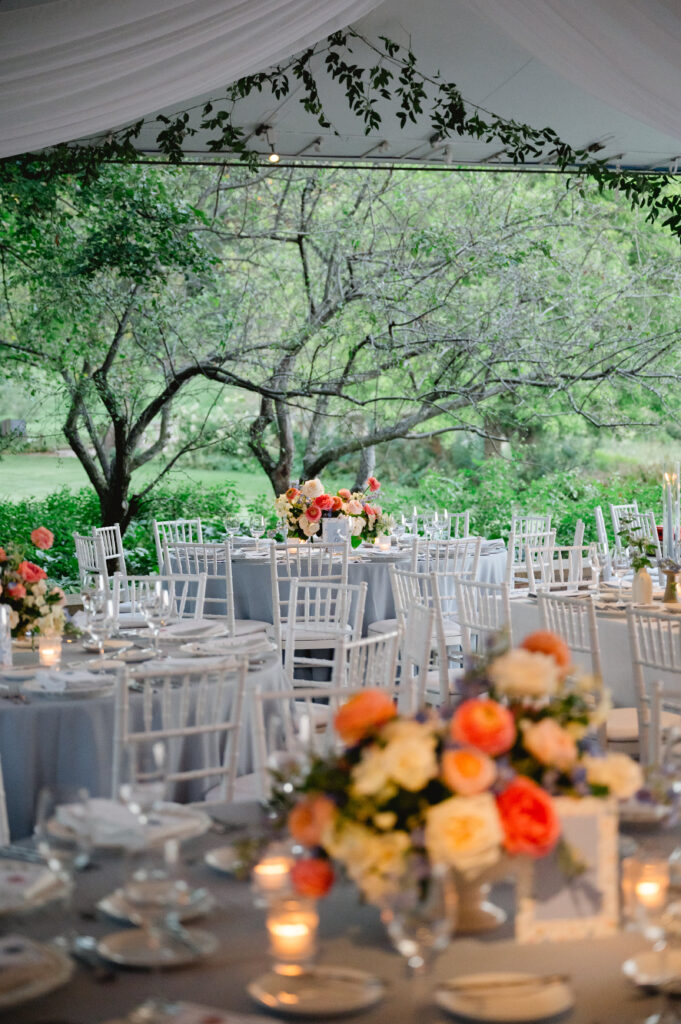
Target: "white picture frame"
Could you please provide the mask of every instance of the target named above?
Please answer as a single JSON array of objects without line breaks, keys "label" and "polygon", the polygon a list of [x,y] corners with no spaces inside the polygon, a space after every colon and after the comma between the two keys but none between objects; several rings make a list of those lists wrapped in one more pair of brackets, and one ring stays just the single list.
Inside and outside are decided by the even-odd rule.
[{"label": "white picture frame", "polygon": [[560,845],[548,857],[536,859],[523,858],[517,872],[516,905],[516,939],[523,943],[534,943],[547,940],[564,941],[610,936],[617,932],[619,919],[618,840],[617,801],[592,797],[579,798],[557,797],[555,803],[562,825],[561,843],[567,844],[571,858],[582,863],[585,870],[571,877],[566,873]]},{"label": "white picture frame", "polygon": [[349,532],[349,523],[347,517],[335,517],[331,518],[322,518],[322,538],[325,543],[343,543],[348,540]]}]

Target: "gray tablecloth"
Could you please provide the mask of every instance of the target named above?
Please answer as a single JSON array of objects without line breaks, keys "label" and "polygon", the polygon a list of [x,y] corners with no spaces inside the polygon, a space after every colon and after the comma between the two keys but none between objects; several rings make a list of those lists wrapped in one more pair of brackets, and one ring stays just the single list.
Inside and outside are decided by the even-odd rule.
[{"label": "gray tablecloth", "polygon": [[[469,972],[499,970],[570,974],[575,995],[575,1008],[567,1018],[571,1024],[639,1024],[660,1007],[660,998],[636,990],[622,977],[621,964],[629,956],[649,947],[641,935],[623,932],[611,938],[588,941],[546,943],[536,946],[519,946],[510,938],[511,924],[480,939],[456,938],[436,962],[432,975],[408,980],[402,958],[391,950],[375,908],[360,906],[355,889],[340,884],[320,905],[320,964],[368,970],[388,982],[385,1000],[355,1018],[370,1024],[444,1024],[445,1016],[432,1002],[433,983]],[[53,1021],[96,1024],[121,1016],[153,995],[172,1000],[187,1000],[237,1012],[262,1013],[245,992],[249,981],[270,968],[263,911],[253,909],[249,884],[213,872],[202,863],[203,850],[225,844],[225,839],[211,834],[184,846],[184,855],[194,862],[185,871],[197,884],[209,886],[216,898],[216,909],[199,924],[219,936],[222,946],[213,957],[195,966],[154,977],[144,972],[121,969],[114,983],[98,984],[89,972],[78,966],[70,984],[48,996],[0,1014],[0,1020],[20,1024],[48,1024]],[[102,858],[102,869],[79,874],[72,922],[57,909],[25,918],[21,930],[39,940],[64,932],[70,924],[78,931],[101,937],[122,927],[108,920],[83,920],[82,913],[90,914],[96,901],[122,882],[123,861]],[[494,892],[497,902],[513,902],[509,887]],[[325,1024],[330,1018],[318,1016],[315,1024]]]},{"label": "gray tablecloth", "polygon": [[[0,747],[11,835],[14,839],[31,833],[37,795],[42,787],[50,785],[86,787],[92,796],[111,796],[114,719],[114,697],[73,700],[56,697],[33,697],[30,704],[19,704],[0,698]],[[253,770],[249,691],[260,685],[273,690],[283,685],[283,670],[274,655],[268,662],[248,674],[239,751],[239,773],[243,774]],[[191,751],[188,747],[182,767],[190,767]],[[23,653],[14,661],[27,662],[29,656]],[[132,702],[141,701],[140,695],[131,694]]]}]

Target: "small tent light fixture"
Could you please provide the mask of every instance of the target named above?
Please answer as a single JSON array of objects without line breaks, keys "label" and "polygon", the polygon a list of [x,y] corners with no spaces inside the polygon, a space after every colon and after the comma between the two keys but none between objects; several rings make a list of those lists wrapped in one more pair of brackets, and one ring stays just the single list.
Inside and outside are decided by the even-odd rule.
[{"label": "small tent light fixture", "polygon": [[270,149],[270,153],[268,155],[268,161],[272,164],[276,164],[281,160],[280,155],[277,151],[274,138],[274,133],[271,125],[267,124],[261,124],[255,131],[255,135],[259,137],[264,136]]},{"label": "small tent light fixture", "polygon": [[443,149],[443,153],[444,163],[448,165],[452,163],[453,159],[453,153],[452,149],[450,145],[446,145]]}]

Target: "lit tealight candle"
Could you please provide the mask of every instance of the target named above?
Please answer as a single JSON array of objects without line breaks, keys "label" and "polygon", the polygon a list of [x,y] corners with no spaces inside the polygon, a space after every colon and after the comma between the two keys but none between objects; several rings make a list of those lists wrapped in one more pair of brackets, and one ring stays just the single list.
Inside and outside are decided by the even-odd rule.
[{"label": "lit tealight candle", "polygon": [[40,636],[38,648],[40,665],[47,667],[58,668],[61,662],[62,650],[62,642],[61,637],[47,636]]},{"label": "lit tealight candle", "polygon": [[295,963],[312,959],[316,951],[316,937],[319,918],[312,902],[299,900],[285,900],[272,907],[266,921],[270,942],[270,952],[275,959],[284,963]]},{"label": "lit tealight candle", "polygon": [[639,882],[635,886],[635,892],[638,902],[643,906],[649,909],[657,909],[664,905],[666,897],[666,885],[654,880],[644,880]]},{"label": "lit tealight candle", "polygon": [[376,546],[379,550],[384,551],[389,551],[391,548],[391,541],[390,537],[380,536],[376,542]]},{"label": "lit tealight candle", "polygon": [[265,904],[274,897],[284,896],[288,892],[290,883],[290,871],[293,864],[293,858],[284,847],[274,844],[268,848],[263,857],[253,868],[252,873],[253,887],[258,902]]},{"label": "lit tealight candle", "polygon": [[669,885],[669,866],[667,861],[662,859],[643,860],[633,857],[622,861],[622,890],[625,916],[634,927],[643,928],[644,933],[652,934],[659,915],[666,905]]}]

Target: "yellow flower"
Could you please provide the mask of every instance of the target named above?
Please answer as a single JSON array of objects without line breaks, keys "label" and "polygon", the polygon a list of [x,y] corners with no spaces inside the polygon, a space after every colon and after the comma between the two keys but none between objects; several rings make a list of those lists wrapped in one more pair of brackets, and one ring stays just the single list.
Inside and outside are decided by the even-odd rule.
[{"label": "yellow flower", "polygon": [[436,755],[437,739],[429,725],[411,720],[394,719],[383,728],[382,735],[389,741],[383,751],[383,760],[388,776],[401,787],[411,792],[418,792],[437,776],[439,771]]},{"label": "yellow flower", "polygon": [[512,698],[528,698],[537,699],[547,697],[556,693],[559,687],[561,676],[561,670],[553,657],[521,648],[517,648],[509,651],[492,662],[488,674],[495,688],[499,693]]},{"label": "yellow flower", "polygon": [[356,796],[374,796],[384,789],[388,781],[388,776],[383,749],[373,745],[363,750],[361,760],[353,767],[351,775],[351,793]]},{"label": "yellow flower", "polygon": [[643,775],[640,766],[627,755],[620,753],[611,753],[603,757],[585,756],[582,760],[587,776],[587,781],[593,785],[608,787],[612,795],[621,800],[630,799],[643,785]]},{"label": "yellow flower", "polygon": [[432,863],[448,864],[466,874],[472,875],[494,864],[498,860],[503,836],[502,827],[494,798],[489,792],[473,796],[455,796],[431,807],[426,811],[425,845]]}]

